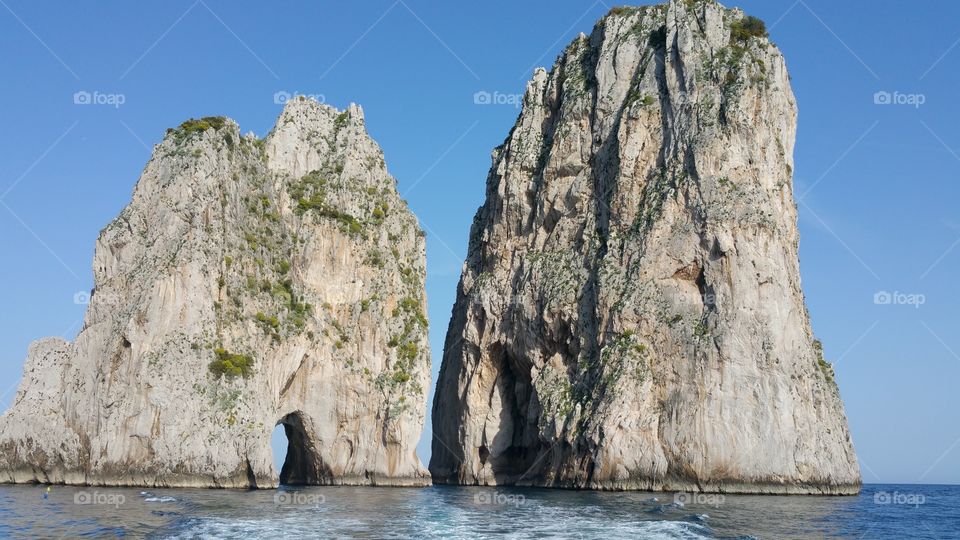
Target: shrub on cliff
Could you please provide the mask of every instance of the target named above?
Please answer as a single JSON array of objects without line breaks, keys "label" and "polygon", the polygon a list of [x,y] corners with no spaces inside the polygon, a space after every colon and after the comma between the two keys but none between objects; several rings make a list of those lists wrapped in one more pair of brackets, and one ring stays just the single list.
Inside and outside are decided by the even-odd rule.
[{"label": "shrub on cliff", "polygon": [[735,21],[731,24],[731,42],[747,42],[752,37],[767,37],[768,33],[765,27],[765,23],[759,18],[752,16],[747,16],[739,20]]},{"label": "shrub on cliff", "polygon": [[232,378],[239,376],[246,378],[252,374],[254,360],[250,356],[231,353],[222,348],[218,348],[214,351],[217,358],[208,365],[209,371],[218,377],[224,376],[228,378]]}]

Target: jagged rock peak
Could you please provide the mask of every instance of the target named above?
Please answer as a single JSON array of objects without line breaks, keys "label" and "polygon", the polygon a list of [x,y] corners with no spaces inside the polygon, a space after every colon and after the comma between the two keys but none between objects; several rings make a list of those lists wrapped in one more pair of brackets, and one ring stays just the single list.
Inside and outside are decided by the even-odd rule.
[{"label": "jagged rock peak", "polygon": [[596,488],[791,493],[856,493],[860,476],[834,374],[811,330],[800,283],[796,213],[791,186],[797,111],[783,57],[768,39],[762,22],[708,0],[676,0],[657,6],[614,8],[591,32],[572,41],[549,72],[537,69],[528,85],[521,114],[503,145],[495,149],[484,203],[476,215],[446,343],[434,406],[431,470],[435,482]]},{"label": "jagged rock peak", "polygon": [[[238,124],[221,116],[190,120],[168,131],[141,175],[131,202],[99,236],[94,261],[94,287],[83,328],[74,342],[46,339],[31,346],[16,400],[0,420],[0,481],[144,486],[275,487],[279,482],[321,484],[425,485],[430,481],[415,452],[425,414],[425,396],[431,380],[425,309],[425,244],[418,223],[396,191],[378,146],[366,135],[362,110],[353,104],[343,112],[304,98],[289,101],[267,138],[241,136]],[[290,445],[282,471],[275,470],[269,442],[276,424],[283,424]]]}]

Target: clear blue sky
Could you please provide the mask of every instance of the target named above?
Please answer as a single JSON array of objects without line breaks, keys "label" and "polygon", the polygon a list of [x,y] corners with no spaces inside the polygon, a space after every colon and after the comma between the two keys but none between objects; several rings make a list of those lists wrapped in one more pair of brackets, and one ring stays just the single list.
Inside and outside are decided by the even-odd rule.
[{"label": "clear blue sky", "polygon": [[[273,97],[277,91],[317,94],[339,109],[355,101],[364,107],[371,135],[382,145],[389,168],[428,233],[428,295],[436,372],[473,214],[482,201],[491,148],[503,141],[519,111],[511,105],[474,105],[474,92],[520,93],[534,66],[550,65],[566,43],[608,11],[604,1],[447,2],[406,0],[264,2],[213,0],[174,0],[163,2],[1,0],[0,5],[0,231],[0,279],[0,406],[10,404],[30,340],[51,335],[74,337],[85,309],[73,296],[92,287],[91,262],[96,235],[128,202],[133,185],[164,130],[192,116],[227,115],[262,136],[281,112]],[[835,367],[866,482],[960,483],[960,345],[957,267],[960,262],[960,115],[956,102],[960,69],[960,2],[838,2],[826,0],[744,0],[739,6],[764,19],[786,57],[800,109],[795,181],[800,211],[802,277],[814,327]],[[124,95],[123,105],[75,105],[74,92]],[[873,103],[877,91],[924,95],[921,106]],[[923,305],[874,303],[879,291],[925,295]],[[420,456],[429,457],[429,420]]]}]

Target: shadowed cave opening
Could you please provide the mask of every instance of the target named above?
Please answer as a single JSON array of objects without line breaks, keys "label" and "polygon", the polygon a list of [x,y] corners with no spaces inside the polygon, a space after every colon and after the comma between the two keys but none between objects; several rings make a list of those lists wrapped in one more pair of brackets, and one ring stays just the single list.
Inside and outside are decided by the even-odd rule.
[{"label": "shadowed cave opening", "polygon": [[285,416],[278,421],[272,436],[271,445],[273,450],[274,462],[279,472],[279,481],[281,485],[323,485],[329,483],[325,468],[315,449],[313,441],[308,437],[301,412],[294,412]]},{"label": "shadowed cave opening", "polygon": [[499,368],[495,389],[502,407],[499,412],[500,430],[489,440],[478,449],[478,456],[482,464],[489,462],[494,475],[499,483],[510,485],[524,479],[528,480],[540,473],[536,467],[542,448],[542,444],[538,436],[538,426],[537,419],[540,414],[540,405],[533,396],[533,387],[530,375],[530,365],[514,357],[500,344],[496,344],[491,347],[490,356],[498,360]]}]

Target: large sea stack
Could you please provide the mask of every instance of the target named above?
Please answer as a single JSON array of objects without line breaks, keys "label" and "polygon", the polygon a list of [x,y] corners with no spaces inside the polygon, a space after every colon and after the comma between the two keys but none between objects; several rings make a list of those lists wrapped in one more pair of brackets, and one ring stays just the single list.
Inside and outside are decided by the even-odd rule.
[{"label": "large sea stack", "polygon": [[[241,135],[236,123],[221,116],[188,121],[168,133],[145,168],[128,207],[102,232],[96,246],[93,289],[83,329],[73,343],[48,338],[32,345],[14,405],[0,420],[0,481],[109,485],[220,487],[273,487],[279,482],[311,484],[424,485],[430,480],[414,451],[422,430],[430,370],[425,314],[425,246],[417,221],[398,195],[378,145],[366,134],[362,110],[355,105],[342,112],[300,97],[288,102],[272,132],[264,139]],[[290,444],[282,471],[274,470],[270,435],[277,424],[283,424]]]},{"label": "large sea stack", "polygon": [[797,214],[792,191],[792,169],[797,111],[784,59],[759,21],[708,0],[676,0],[658,6],[616,8],[566,48],[551,71],[537,70],[528,85],[519,119],[503,145],[495,150],[484,203],[476,215],[445,349],[434,407],[431,469],[435,483],[772,493],[852,494],[860,491],[860,475],[835,377],[812,332],[799,279]]}]

